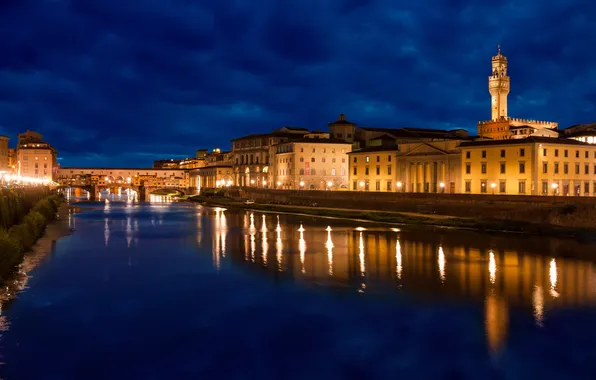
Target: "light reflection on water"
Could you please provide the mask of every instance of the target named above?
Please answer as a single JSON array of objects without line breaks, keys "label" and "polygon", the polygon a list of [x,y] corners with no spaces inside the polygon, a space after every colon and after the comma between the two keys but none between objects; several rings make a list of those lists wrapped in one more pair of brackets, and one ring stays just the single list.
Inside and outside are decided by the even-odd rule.
[{"label": "light reflection on water", "polygon": [[[484,329],[486,347],[491,354],[501,352],[512,337],[513,313],[523,313],[539,329],[548,329],[550,317],[556,310],[595,305],[596,295],[594,262],[570,256],[578,256],[595,245],[583,245],[575,241],[504,235],[491,235],[474,232],[402,228],[398,229],[363,227],[347,221],[240,211],[172,203],[143,204],[120,202],[102,202],[89,206],[92,211],[78,215],[68,214],[68,227],[75,230],[73,238],[83,238],[85,245],[69,255],[76,257],[99,251],[99,261],[90,262],[87,269],[82,261],[74,266],[84,278],[83,282],[95,278],[84,273],[96,267],[105,268],[107,274],[101,287],[108,286],[111,273],[118,273],[123,269],[116,264],[120,258],[137,271],[128,273],[123,292],[136,281],[144,288],[149,262],[159,269],[158,273],[165,276],[160,281],[164,288],[180,283],[191,286],[190,280],[172,269],[177,259],[203,258],[208,269],[220,276],[230,275],[238,270],[256,275],[272,287],[282,280],[292,286],[317,294],[323,289],[333,294],[352,295],[356,304],[366,299],[382,299],[400,305],[399,300],[413,299],[420,303],[458,305],[472,304],[482,311],[477,323]],[[10,315],[3,307],[0,317],[0,328],[10,329]],[[50,259],[46,271],[59,271],[60,262]],[[171,303],[185,305],[192,303],[194,299],[179,298]],[[68,289],[79,289],[76,279],[69,280]],[[190,249],[188,256],[175,256],[175,252]],[[229,288],[233,292],[243,293],[244,289]],[[203,313],[213,312],[210,304]],[[140,314],[130,320],[148,317]],[[199,278],[210,278],[202,271]],[[129,308],[130,300],[126,300],[124,308]],[[200,263],[187,261],[185,265]]]}]

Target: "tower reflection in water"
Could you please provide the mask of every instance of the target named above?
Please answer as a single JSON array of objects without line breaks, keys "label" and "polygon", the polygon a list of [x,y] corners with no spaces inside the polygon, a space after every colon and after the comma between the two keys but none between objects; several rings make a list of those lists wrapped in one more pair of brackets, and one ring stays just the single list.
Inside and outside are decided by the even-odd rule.
[{"label": "tower reflection in water", "polygon": [[[512,306],[525,308],[533,314],[537,326],[543,326],[549,310],[559,307],[592,303],[596,301],[595,273],[593,262],[545,255],[556,254],[562,247],[545,239],[531,240],[521,247],[519,239],[495,238],[469,232],[440,231],[432,234],[422,231],[353,228],[340,221],[331,225],[326,221],[295,222],[297,217],[283,215],[273,216],[256,213],[228,212],[228,223],[241,228],[241,233],[227,236],[226,216],[223,211],[216,211],[213,221],[214,266],[220,269],[222,257],[226,254],[226,238],[231,248],[227,252],[230,262],[247,262],[258,264],[249,266],[279,273],[305,286],[327,284],[331,287],[363,293],[385,293],[406,292],[420,298],[476,299],[484,303],[487,346],[493,351],[498,352],[506,342],[509,325],[509,313]],[[268,265],[268,252],[269,248],[267,220],[275,217],[275,265]],[[259,240],[255,223],[257,218],[262,220]],[[209,230],[203,225],[202,234]]]}]

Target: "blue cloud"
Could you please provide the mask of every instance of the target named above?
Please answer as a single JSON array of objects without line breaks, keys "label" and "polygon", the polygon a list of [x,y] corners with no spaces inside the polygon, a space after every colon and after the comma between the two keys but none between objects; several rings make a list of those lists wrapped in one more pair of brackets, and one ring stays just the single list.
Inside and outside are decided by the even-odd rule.
[{"label": "blue cloud", "polygon": [[512,86],[509,109],[512,116],[558,121],[562,127],[577,123],[594,121],[596,74],[592,66],[596,53],[586,42],[596,40],[596,29],[590,16],[596,5],[585,1],[518,2],[438,1],[424,0],[401,4],[387,0],[296,0],[234,1],[146,0],[141,8],[138,3],[115,0],[4,0],[0,4],[0,131],[13,136],[26,129],[38,130],[60,151],[62,165],[150,165],[153,158],[190,155],[198,148],[229,147],[229,139],[286,125],[322,129],[342,111],[360,125],[395,127],[466,128],[474,133],[477,121],[490,117],[487,78],[497,42],[508,57]]}]

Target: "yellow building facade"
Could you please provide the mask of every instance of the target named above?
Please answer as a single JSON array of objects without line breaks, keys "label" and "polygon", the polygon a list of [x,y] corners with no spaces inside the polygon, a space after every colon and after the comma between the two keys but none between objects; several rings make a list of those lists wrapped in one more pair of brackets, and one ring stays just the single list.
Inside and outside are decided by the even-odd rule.
[{"label": "yellow building facade", "polygon": [[464,143],[460,144],[462,165],[461,184],[464,193],[473,194],[547,195],[582,196],[596,196],[596,146],[570,139],[559,139],[543,137],[531,137],[523,139],[513,139],[505,141],[494,141],[488,140]]},{"label": "yellow building facade", "polygon": [[269,188],[300,190],[332,190],[348,188],[348,154],[351,150],[352,144],[342,140],[329,138],[329,134],[310,133],[303,139],[272,145],[270,155],[272,157]]},{"label": "yellow building facade", "polygon": [[9,149],[8,147],[9,137],[7,136],[0,135],[0,172],[9,170]]},{"label": "yellow building facade", "polygon": [[370,147],[349,153],[349,189],[353,191],[379,191],[386,192],[399,191],[396,179],[396,169],[397,147]]}]

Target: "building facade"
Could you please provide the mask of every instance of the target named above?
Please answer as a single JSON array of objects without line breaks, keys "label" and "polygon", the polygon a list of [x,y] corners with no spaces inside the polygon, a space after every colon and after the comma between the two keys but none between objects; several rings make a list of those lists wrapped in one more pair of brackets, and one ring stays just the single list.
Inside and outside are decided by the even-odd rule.
[{"label": "building facade", "polygon": [[43,141],[43,136],[36,132],[28,131],[18,135],[18,143],[16,151],[16,174],[22,177],[28,177],[48,181],[52,181],[55,173],[58,168],[56,159],[57,153],[53,146],[48,143]]},{"label": "building facade", "polygon": [[270,180],[269,168],[270,164],[270,148],[275,145],[283,142],[300,139],[310,131],[301,128],[283,127],[271,133],[251,135],[232,140],[232,153],[234,177],[234,184],[238,186],[267,187]]},{"label": "building facade", "polygon": [[306,135],[301,140],[282,142],[271,146],[270,158],[272,156],[270,188],[287,189],[329,190],[348,189],[348,154],[351,150],[352,144],[343,140],[332,138],[326,133],[311,133]]},{"label": "building facade", "polygon": [[396,180],[397,176],[396,171],[397,147],[370,147],[349,153],[349,188],[353,191],[385,191],[383,192],[401,191],[397,186]]},{"label": "building facade", "polygon": [[190,176],[190,182],[192,187],[196,188],[197,192],[200,193],[201,189],[227,187],[234,185],[234,175],[232,162],[233,152],[223,152],[219,149],[216,149],[205,156],[205,164],[203,167],[191,169],[189,172]]},{"label": "building facade", "polygon": [[0,172],[5,171],[9,171],[10,166],[9,163],[9,146],[8,148],[9,137],[7,136],[0,135]]},{"label": "building facade", "polygon": [[596,146],[570,139],[559,139],[544,137],[529,137],[524,139],[513,139],[505,141],[479,141],[463,143],[460,145],[462,161],[461,185],[464,193],[473,194],[511,194],[534,195],[596,196]]}]

